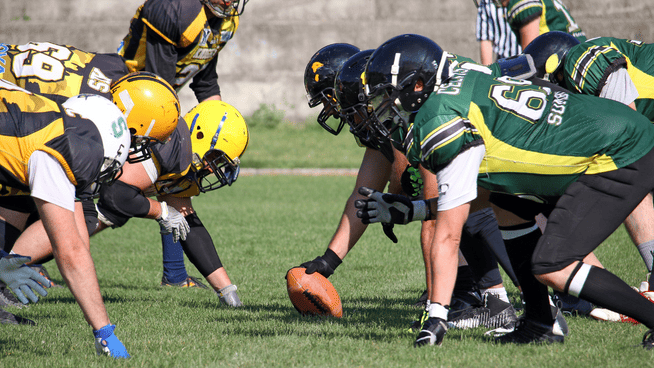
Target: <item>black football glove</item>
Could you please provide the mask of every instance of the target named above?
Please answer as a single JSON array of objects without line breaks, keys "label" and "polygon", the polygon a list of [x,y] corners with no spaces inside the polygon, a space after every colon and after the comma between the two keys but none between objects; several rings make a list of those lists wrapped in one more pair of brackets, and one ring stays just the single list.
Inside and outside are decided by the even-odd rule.
[{"label": "black football glove", "polygon": [[404,196],[378,192],[373,189],[361,186],[358,190],[359,194],[363,195],[369,198],[365,200],[356,200],[354,204],[358,209],[357,214],[364,224],[374,223],[377,222],[399,224],[406,224],[413,221],[429,219],[431,215],[428,202],[424,200],[412,201],[408,198]]},{"label": "black football glove", "polygon": [[394,224],[390,223],[382,223],[383,231],[386,236],[392,241],[395,243],[398,243],[398,240],[393,230],[394,226]]},{"label": "black football glove", "polygon": [[306,268],[305,274],[311,274],[315,272],[319,272],[321,274],[326,278],[332,275],[337,267],[343,262],[331,249],[327,249],[325,253],[322,257],[316,257],[314,260],[302,263],[300,266]]}]

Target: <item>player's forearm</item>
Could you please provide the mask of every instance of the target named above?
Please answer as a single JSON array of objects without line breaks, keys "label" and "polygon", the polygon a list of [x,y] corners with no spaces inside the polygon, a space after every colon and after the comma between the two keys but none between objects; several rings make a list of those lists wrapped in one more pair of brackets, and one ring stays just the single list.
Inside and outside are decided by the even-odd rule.
[{"label": "player's forearm", "polygon": [[84,245],[81,239],[63,244],[53,244],[53,248],[55,259],[62,276],[71,292],[80,306],[87,322],[96,330],[100,329],[110,323],[110,321],[103,302],[92,258],[89,250]]}]

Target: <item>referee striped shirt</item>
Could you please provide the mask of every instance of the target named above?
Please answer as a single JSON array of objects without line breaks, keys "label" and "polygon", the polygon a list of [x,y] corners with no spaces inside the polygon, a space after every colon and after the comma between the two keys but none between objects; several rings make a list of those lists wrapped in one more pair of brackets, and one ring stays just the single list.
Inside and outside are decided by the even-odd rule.
[{"label": "referee striped shirt", "polygon": [[519,44],[516,36],[511,29],[506,19],[507,8],[503,7],[497,8],[492,0],[480,0],[476,20],[476,35],[477,41],[490,40],[493,44],[493,50],[497,55],[498,59],[520,54],[522,50]]}]

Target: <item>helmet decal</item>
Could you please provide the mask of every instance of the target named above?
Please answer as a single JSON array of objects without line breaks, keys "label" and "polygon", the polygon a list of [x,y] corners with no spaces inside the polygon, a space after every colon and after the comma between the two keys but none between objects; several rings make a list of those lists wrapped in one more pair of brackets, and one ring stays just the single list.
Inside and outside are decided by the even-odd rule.
[{"label": "helmet decal", "polygon": [[218,140],[218,136],[219,136],[223,126],[224,125],[228,115],[229,114],[226,110],[217,128],[216,132],[213,137],[210,145],[210,149],[214,149],[215,146]]},{"label": "helmet decal", "polygon": [[396,53],[395,56],[393,64],[391,67],[391,74],[392,78],[391,83],[392,86],[397,86],[397,81],[399,72],[400,64],[401,53]]}]

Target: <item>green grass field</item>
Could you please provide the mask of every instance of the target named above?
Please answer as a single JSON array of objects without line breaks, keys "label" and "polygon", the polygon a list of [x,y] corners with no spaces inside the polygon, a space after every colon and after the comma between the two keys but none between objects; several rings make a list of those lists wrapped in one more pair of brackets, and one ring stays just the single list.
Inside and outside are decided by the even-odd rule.
[{"label": "green grass field", "polygon": [[[22,309],[7,308],[9,311],[38,322],[36,327],[2,325],[0,329],[0,367],[66,367],[126,366],[127,367],[652,367],[653,354],[637,346],[647,328],[627,324],[601,323],[584,317],[568,317],[571,332],[562,346],[498,346],[483,336],[485,329],[450,330],[442,347],[413,348],[415,334],[407,332],[410,323],[422,313],[412,306],[424,288],[424,273],[418,239],[419,224],[395,228],[400,241],[398,245],[384,237],[381,228],[373,225],[330,279],[340,293],[344,311],[342,319],[302,317],[295,311],[287,296],[284,279],[287,270],[323,253],[339,221],[346,198],[351,192],[355,178],[352,177],[243,176],[231,187],[197,197],[194,206],[211,234],[220,256],[232,280],[238,287],[245,308],[235,310],[219,305],[217,296],[207,289],[173,289],[158,286],[162,275],[160,238],[156,221],[133,219],[123,228],[103,232],[92,239],[92,249],[102,292],[112,322],[118,325],[116,333],[133,357],[125,362],[95,356],[92,333],[68,289],[51,289],[50,294],[38,303]],[[601,262],[632,285],[638,285],[645,278],[645,267],[622,227],[597,250]],[[288,152],[290,164],[276,167],[300,167],[297,157],[309,159],[309,153],[291,156],[298,149],[291,144],[283,148],[282,137],[289,135],[274,128],[266,138],[258,138],[253,134],[250,157],[244,158],[244,167],[255,167],[254,162],[267,162],[264,142],[271,142],[280,152]],[[363,154],[352,143],[349,133],[336,138],[318,130],[307,129],[307,141],[321,138],[348,141],[347,148],[331,149],[329,155],[327,144],[314,154],[321,158],[317,167],[329,167],[329,157]],[[47,266],[55,282],[64,282],[52,261]],[[359,162],[349,156],[340,159],[343,167],[357,167]],[[515,288],[507,282],[510,298],[519,298]],[[187,264],[190,275],[201,276],[191,264]]]}]

